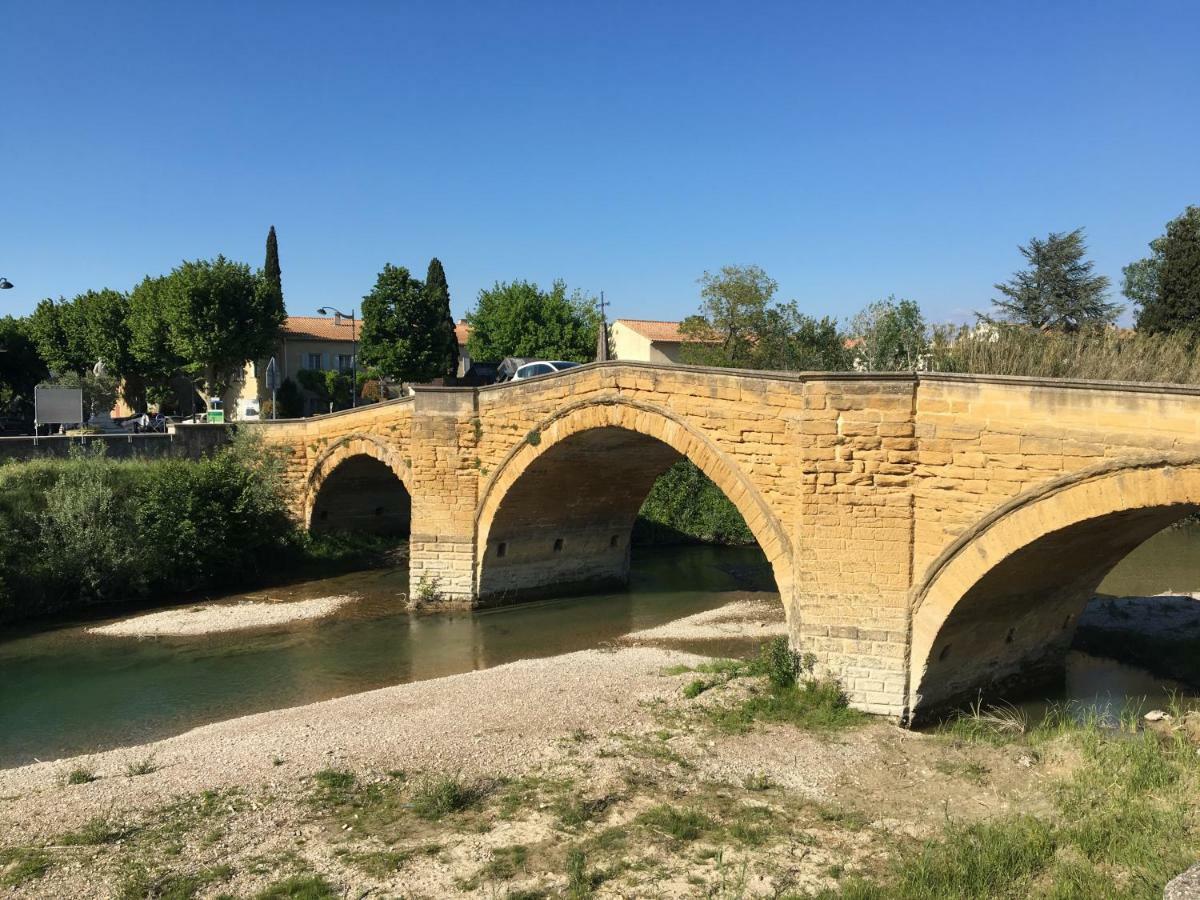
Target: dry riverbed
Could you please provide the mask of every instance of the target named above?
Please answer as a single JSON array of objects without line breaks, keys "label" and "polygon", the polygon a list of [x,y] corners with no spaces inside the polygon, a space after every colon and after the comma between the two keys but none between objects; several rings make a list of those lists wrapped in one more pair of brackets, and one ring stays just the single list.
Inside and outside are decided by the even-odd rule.
[{"label": "dry riverbed", "polygon": [[612,651],[590,651],[534,660],[216,723],[152,744],[0,771],[0,897],[285,897],[787,897],[834,889],[853,874],[876,875],[952,821],[971,823],[1019,813],[1051,815],[1053,787],[1080,766],[1081,750],[1066,737],[1038,744],[917,734],[853,715],[805,724],[752,713],[772,696],[760,675],[671,648],[673,638],[756,637],[779,630],[778,614],[754,603],[683,620]]}]

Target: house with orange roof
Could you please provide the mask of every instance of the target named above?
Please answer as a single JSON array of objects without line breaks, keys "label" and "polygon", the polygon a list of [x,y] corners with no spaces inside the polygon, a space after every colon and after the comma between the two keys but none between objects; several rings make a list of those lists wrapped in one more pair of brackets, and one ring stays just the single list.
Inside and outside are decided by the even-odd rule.
[{"label": "house with orange roof", "polygon": [[614,359],[641,361],[662,364],[676,364],[681,362],[680,349],[686,341],[680,330],[681,322],[619,318],[613,321],[610,327],[610,349]]}]

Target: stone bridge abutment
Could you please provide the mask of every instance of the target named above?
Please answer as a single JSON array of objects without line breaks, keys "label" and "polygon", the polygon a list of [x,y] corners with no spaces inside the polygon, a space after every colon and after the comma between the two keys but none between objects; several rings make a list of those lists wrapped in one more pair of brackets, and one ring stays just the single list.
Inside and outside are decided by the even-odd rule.
[{"label": "stone bridge abutment", "polygon": [[1200,390],[1182,387],[948,375],[777,373],[606,363],[519,383],[478,389],[419,389],[409,398],[307,420],[262,424],[266,439],[284,450],[296,513],[314,528],[355,527],[397,534],[410,527],[410,583],[425,583],[463,605],[511,602],[528,596],[623,583],[628,576],[632,522],[656,478],[679,458],[694,462],[738,508],[771,565],[797,649],[816,654],[822,671],[839,677],[856,707],[910,721],[989,686],[1023,678],[1058,666],[1079,611],[1107,570],[1148,536],[1200,507]]}]

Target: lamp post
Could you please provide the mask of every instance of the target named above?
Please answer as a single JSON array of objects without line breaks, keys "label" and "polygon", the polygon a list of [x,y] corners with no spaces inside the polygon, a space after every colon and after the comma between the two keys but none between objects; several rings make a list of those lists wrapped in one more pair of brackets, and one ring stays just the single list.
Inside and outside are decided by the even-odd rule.
[{"label": "lamp post", "polygon": [[321,307],[316,311],[322,315],[333,315],[351,319],[352,337],[352,387],[351,392],[352,408],[356,408],[357,392],[357,352],[355,312],[353,308],[349,316],[332,307]]},{"label": "lamp post", "polygon": [[0,290],[11,289],[15,286],[6,278],[0,276]]}]

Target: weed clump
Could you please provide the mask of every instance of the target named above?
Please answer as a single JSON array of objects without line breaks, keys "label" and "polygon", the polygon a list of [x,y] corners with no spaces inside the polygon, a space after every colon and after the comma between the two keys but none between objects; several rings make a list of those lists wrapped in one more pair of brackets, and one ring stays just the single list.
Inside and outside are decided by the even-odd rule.
[{"label": "weed clump", "polygon": [[686,842],[693,841],[716,829],[716,823],[708,816],[699,810],[687,808],[680,809],[666,804],[660,804],[638,815],[635,821],[658,835],[675,841]]},{"label": "weed clump", "polygon": [[436,821],[447,815],[465,810],[476,804],[485,795],[482,786],[476,783],[468,782],[457,775],[447,775],[428,778],[418,785],[412,796],[412,808],[416,815],[429,821]]}]

